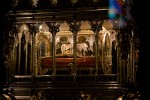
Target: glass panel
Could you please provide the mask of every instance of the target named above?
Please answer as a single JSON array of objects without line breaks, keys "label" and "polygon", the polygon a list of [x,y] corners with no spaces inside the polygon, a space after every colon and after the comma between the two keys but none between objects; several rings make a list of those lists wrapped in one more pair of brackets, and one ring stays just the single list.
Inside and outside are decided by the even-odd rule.
[{"label": "glass panel", "polygon": [[73,61],[73,34],[70,30],[69,32],[69,25],[67,23],[63,23],[60,27],[59,29],[60,31],[56,34],[55,39],[55,43],[56,57],[55,61],[56,67],[57,71],[56,69],[56,74],[71,74],[71,72]]},{"label": "glass panel", "polygon": [[77,44],[76,49],[77,47],[76,51],[77,49],[77,74],[93,74],[96,72],[94,72],[95,70],[96,62],[94,54],[94,46],[93,46],[95,38],[94,36],[95,36],[93,31],[89,30],[82,30],[78,32],[77,37]]},{"label": "glass panel", "polygon": [[14,62],[16,63],[14,63],[16,67],[15,72],[15,74],[19,74],[24,75],[31,74],[31,59],[32,55],[31,54],[32,50],[31,52],[32,42],[32,35],[30,34],[28,26],[26,24],[22,24],[19,29],[19,33],[18,33],[16,38],[15,41],[14,58]]},{"label": "glass panel", "polygon": [[108,21],[104,21],[104,24],[102,26],[102,31],[101,29],[98,35],[98,49],[99,59],[101,63],[100,67],[101,67],[103,71],[101,71],[105,74],[109,74],[116,73],[117,67],[116,60],[117,62],[116,53],[116,32],[117,31],[113,30],[113,25],[112,23]]},{"label": "glass panel", "polygon": [[72,57],[73,55],[73,35],[71,31],[69,31],[70,29],[69,25],[65,22],[64,23],[60,25],[59,29],[60,31],[56,34],[55,41],[56,53],[56,57],[66,57],[64,58],[68,57]]},{"label": "glass panel", "polygon": [[52,58],[52,42],[51,44],[52,40],[52,35],[49,31],[49,27],[45,24],[43,24],[39,26],[39,32],[36,34],[35,39],[35,45],[36,57],[35,55],[36,60],[35,58],[36,66],[37,66],[35,70],[36,70],[36,74],[46,74],[48,73],[51,68],[52,70],[52,62],[49,62],[45,59],[50,58]]}]

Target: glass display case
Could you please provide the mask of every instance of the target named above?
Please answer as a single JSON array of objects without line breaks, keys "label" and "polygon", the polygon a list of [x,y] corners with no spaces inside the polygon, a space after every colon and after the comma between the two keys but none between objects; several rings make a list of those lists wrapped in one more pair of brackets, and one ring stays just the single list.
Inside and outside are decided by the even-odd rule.
[{"label": "glass display case", "polygon": [[[71,4],[67,6],[70,7],[67,11],[63,8],[59,9],[60,3],[59,6],[52,6],[52,9],[38,9],[38,7],[44,7],[35,4],[39,2],[35,0],[31,10],[22,10],[18,11],[16,10],[18,6],[14,2],[14,9],[8,13],[7,18],[10,19],[7,23],[8,30],[5,30],[8,38],[6,41],[6,46],[4,54],[5,59],[6,77],[6,86],[4,90],[10,88],[14,90],[13,92],[16,98],[26,98],[30,99],[35,97],[47,96],[46,98],[54,100],[79,100],[86,96],[95,99],[88,99],[91,100],[96,100],[96,98],[103,100],[116,100],[117,97],[127,94],[128,90],[128,85],[132,86],[136,86],[136,74],[139,62],[139,38],[137,28],[135,23],[133,20],[121,19],[122,15],[116,14],[116,18],[111,18],[109,16],[111,8],[108,8],[108,2],[104,2],[106,0],[94,0],[93,5],[97,6],[95,2],[103,2],[102,5],[97,5],[101,7],[97,7],[85,7],[89,9],[85,9],[83,8],[77,3],[77,5]],[[81,1],[76,0],[76,2],[83,3]],[[69,3],[73,2],[71,0]],[[76,6],[78,8],[73,8]]]}]

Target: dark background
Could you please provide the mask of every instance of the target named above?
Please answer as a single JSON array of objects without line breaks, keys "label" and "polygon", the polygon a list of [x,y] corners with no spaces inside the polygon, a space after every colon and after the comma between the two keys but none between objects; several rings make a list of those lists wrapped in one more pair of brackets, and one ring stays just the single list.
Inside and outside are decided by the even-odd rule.
[{"label": "dark background", "polygon": [[146,95],[148,92],[148,84],[147,86],[149,78],[148,72],[149,73],[150,73],[148,69],[150,68],[148,68],[150,64],[149,57],[150,57],[149,54],[150,50],[149,52],[149,48],[150,44],[149,46],[150,41],[149,36],[150,32],[148,31],[149,29],[149,21],[148,14],[149,16],[148,5],[147,7],[148,3],[144,0],[145,1],[139,0],[133,0],[133,6],[131,10],[131,13],[137,24],[140,35],[140,56],[139,54],[140,59],[139,66],[137,74],[137,83],[139,89],[143,94],[145,99],[146,97],[147,99],[148,100],[148,97]]},{"label": "dark background", "polygon": [[5,78],[5,71],[3,59],[3,52],[4,42],[5,44],[4,40],[5,36],[4,38],[4,23],[5,25],[4,20],[6,20],[5,14],[7,14],[7,12],[11,5],[10,6],[10,1],[12,0],[0,0],[0,96],[2,94],[1,91],[2,93],[2,88],[4,84]]},{"label": "dark background", "polygon": [[139,34],[140,38],[140,50],[139,61],[139,65],[137,73],[137,87],[139,91],[143,94],[143,96],[144,99],[141,100],[148,100],[149,96],[147,95],[149,92],[149,88],[148,84],[149,78],[149,73],[150,73],[148,69],[149,69],[150,62],[149,59],[150,56],[149,55],[150,49],[149,48],[150,44],[149,46],[150,41],[148,40],[150,40],[149,36],[150,32],[148,31],[150,27],[149,26],[149,19],[150,19],[148,15],[149,15],[149,10],[148,10],[150,5],[149,4],[149,3],[144,0],[143,1],[141,0],[131,0],[133,1],[133,5],[131,10],[131,14],[133,18],[137,24]]},{"label": "dark background", "polygon": [[[150,64],[148,60],[149,60],[149,47],[150,45],[147,43],[150,43],[149,39],[150,40],[148,35],[150,34],[149,27],[150,25],[148,19],[149,21],[149,8],[148,3],[144,0],[131,0],[133,1],[133,5],[131,10],[131,14],[135,21],[136,21],[140,35],[140,65],[138,69],[137,76],[137,86],[138,90],[142,92],[145,97],[146,92],[146,88],[148,88],[146,84],[147,82],[148,84],[149,79],[148,70],[148,68]],[[3,15],[7,14],[7,12],[11,5],[11,1],[13,0],[0,0],[0,36],[0,58],[2,58],[3,53],[4,35],[4,20],[6,20],[6,17]],[[3,64],[3,60],[0,59],[0,89],[2,89],[4,78],[5,77],[4,74],[6,72],[3,72],[4,69]]]}]

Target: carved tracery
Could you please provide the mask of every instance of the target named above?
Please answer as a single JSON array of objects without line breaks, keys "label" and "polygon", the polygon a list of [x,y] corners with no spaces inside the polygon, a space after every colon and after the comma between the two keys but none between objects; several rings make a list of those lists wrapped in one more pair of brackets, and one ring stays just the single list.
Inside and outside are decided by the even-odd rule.
[{"label": "carved tracery", "polygon": [[32,54],[31,56],[32,49],[31,51],[32,47],[31,49],[32,45],[32,35],[30,34],[28,26],[26,24],[22,24],[19,29],[19,33],[18,31],[16,38],[15,37],[14,47],[15,45],[14,51],[14,55],[15,55],[14,59],[14,63],[16,63],[15,65],[16,69],[15,67],[16,71],[16,74],[32,74],[30,73],[31,69],[31,60]]}]

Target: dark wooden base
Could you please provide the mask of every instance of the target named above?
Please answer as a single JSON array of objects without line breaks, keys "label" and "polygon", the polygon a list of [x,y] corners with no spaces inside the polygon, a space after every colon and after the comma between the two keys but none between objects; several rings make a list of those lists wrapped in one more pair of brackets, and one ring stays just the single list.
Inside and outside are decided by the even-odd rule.
[{"label": "dark wooden base", "polygon": [[116,100],[119,96],[125,94],[127,90],[126,88],[121,87],[121,86],[117,81],[117,76],[112,74],[112,75],[102,75],[97,76],[93,75],[89,76],[91,75],[44,75],[35,77],[29,76],[14,76],[14,78],[13,82],[9,84],[10,85],[5,88],[4,87],[4,91],[8,88],[13,90],[12,93],[18,100],[30,100],[33,98],[41,98],[41,100],[44,100],[44,98],[46,98],[45,100]]}]

